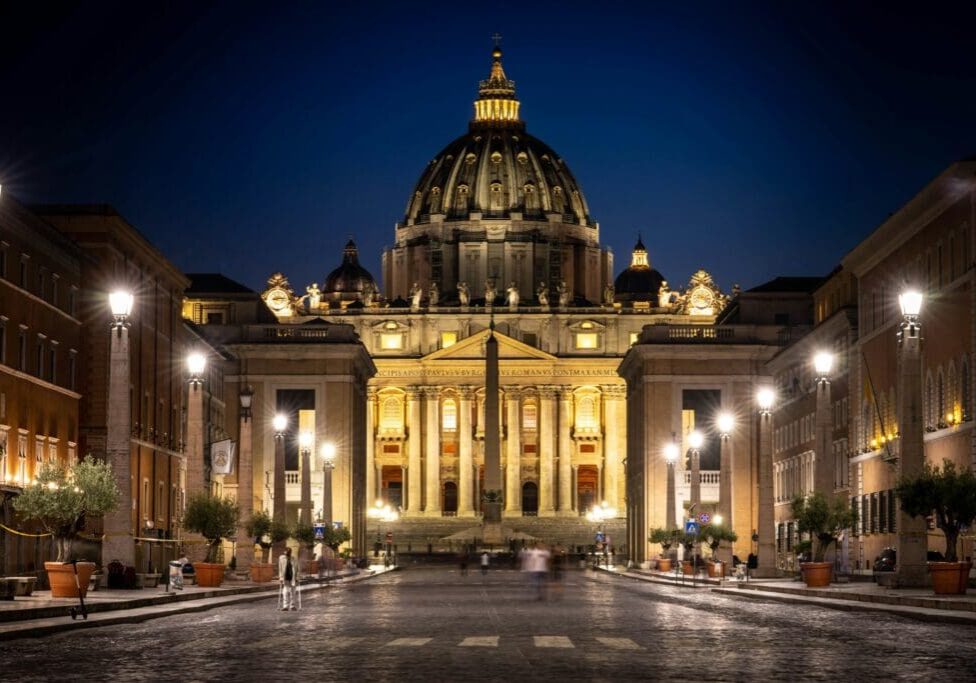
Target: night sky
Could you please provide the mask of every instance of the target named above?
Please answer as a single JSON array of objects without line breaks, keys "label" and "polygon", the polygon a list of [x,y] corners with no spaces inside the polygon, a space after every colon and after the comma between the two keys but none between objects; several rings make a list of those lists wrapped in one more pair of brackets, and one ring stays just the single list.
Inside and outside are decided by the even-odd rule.
[{"label": "night sky", "polygon": [[701,266],[710,271],[723,289],[753,286],[780,274],[824,275],[858,242],[952,161],[976,153],[976,52],[974,12],[926,2],[928,13],[873,9],[867,4],[778,2],[747,7],[740,3],[661,3],[330,3],[105,2],[75,7],[36,2],[3,3],[0,15],[0,184],[22,202],[111,203],[183,271],[219,271],[260,291],[269,273],[283,270],[297,290],[324,277],[340,260],[344,240],[355,237],[364,263],[379,280],[379,257],[424,165],[467,127],[479,79],[488,77],[492,33],[502,33],[505,71],[515,82],[528,130],[554,148],[574,172],[621,270],[640,231],[654,264],[676,287]]}]

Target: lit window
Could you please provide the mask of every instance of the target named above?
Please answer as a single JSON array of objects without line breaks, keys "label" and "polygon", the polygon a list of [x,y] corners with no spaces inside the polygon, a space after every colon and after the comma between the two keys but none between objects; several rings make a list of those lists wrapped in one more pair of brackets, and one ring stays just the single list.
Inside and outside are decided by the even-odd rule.
[{"label": "lit window", "polygon": [[640,332],[631,332],[629,336],[629,343],[631,346],[635,344],[639,341],[640,336]]},{"label": "lit window", "polygon": [[402,407],[399,399],[391,396],[384,399],[382,404],[380,425],[381,429],[398,430],[402,428]]},{"label": "lit window", "polygon": [[531,402],[523,406],[523,428],[527,431],[532,431],[537,429],[537,406]]},{"label": "lit window", "polygon": [[403,348],[403,335],[399,333],[385,333],[381,335],[381,350],[398,350]]},{"label": "lit window", "polygon": [[583,396],[578,399],[576,409],[576,428],[580,431],[591,431],[597,429],[596,402],[595,397],[591,396]]},{"label": "lit window", "polygon": [[576,341],[575,345],[576,349],[598,349],[598,335],[595,333],[576,333]]},{"label": "lit window", "polygon": [[457,342],[457,332],[441,332],[441,348],[447,348],[453,345]]},{"label": "lit window", "polygon": [[457,431],[457,407],[456,402],[452,399],[448,399],[444,401],[442,408],[442,427],[444,431]]}]

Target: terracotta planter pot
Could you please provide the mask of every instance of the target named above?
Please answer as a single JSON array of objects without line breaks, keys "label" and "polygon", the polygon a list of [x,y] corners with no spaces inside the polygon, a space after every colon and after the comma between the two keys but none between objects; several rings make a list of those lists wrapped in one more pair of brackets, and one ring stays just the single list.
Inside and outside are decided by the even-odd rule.
[{"label": "terracotta planter pot", "polygon": [[708,572],[708,576],[712,578],[721,578],[723,575],[723,564],[720,562],[710,562],[707,564]]},{"label": "terracotta planter pot", "polygon": [[84,562],[78,561],[77,566],[78,577],[76,582],[73,565],[54,562],[48,562],[44,563],[51,589],[53,598],[79,598],[79,584],[82,596],[87,595],[88,587],[90,578],[95,569],[95,564],[91,562]]},{"label": "terracotta planter pot", "polygon": [[968,575],[973,563],[967,562],[933,562],[928,564],[928,568],[932,577],[934,593],[940,595],[961,595],[966,593],[968,581]]},{"label": "terracotta planter pot", "polygon": [[826,562],[809,562],[800,564],[801,571],[806,585],[811,588],[829,586],[832,578],[832,563]]},{"label": "terracotta planter pot", "polygon": [[682,573],[686,575],[693,575],[695,571],[693,561],[689,560],[682,560]]},{"label": "terracotta planter pot", "polygon": [[199,562],[194,564],[197,584],[202,587],[218,587],[222,584],[224,577],[225,565],[221,563],[211,563]]},{"label": "terracotta planter pot", "polygon": [[274,571],[274,565],[271,563],[264,563],[252,562],[250,569],[250,578],[252,582],[259,583],[269,582],[273,579]]},{"label": "terracotta planter pot", "polygon": [[657,571],[667,572],[672,570],[672,560],[669,558],[662,558],[657,560]]}]

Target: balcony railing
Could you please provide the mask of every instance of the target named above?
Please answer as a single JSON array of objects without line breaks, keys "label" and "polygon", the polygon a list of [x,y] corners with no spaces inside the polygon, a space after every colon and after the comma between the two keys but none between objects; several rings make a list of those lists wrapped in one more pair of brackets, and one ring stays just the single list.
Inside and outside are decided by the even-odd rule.
[{"label": "balcony railing", "polygon": [[[712,470],[699,470],[701,485],[718,485],[720,482],[720,471]],[[691,476],[692,472],[688,470],[683,471],[684,477],[684,484],[689,485],[691,484]]]}]

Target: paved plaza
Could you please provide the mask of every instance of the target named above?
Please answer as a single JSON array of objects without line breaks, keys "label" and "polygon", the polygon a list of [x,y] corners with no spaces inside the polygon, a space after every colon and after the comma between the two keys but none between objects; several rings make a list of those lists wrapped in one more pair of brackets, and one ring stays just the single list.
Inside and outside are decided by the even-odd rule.
[{"label": "paved plaza", "polygon": [[254,680],[286,675],[324,680],[631,680],[646,679],[718,680],[877,679],[958,680],[976,656],[976,626],[929,624],[884,614],[836,611],[819,607],[748,600],[698,589],[651,584],[591,571],[573,571],[541,601],[536,599],[524,574],[508,570],[492,570],[486,578],[476,571],[464,576],[454,567],[410,568],[357,583],[308,592],[301,612],[277,612],[274,597],[193,613],[0,644],[3,680],[38,681],[71,678],[82,680]]}]

